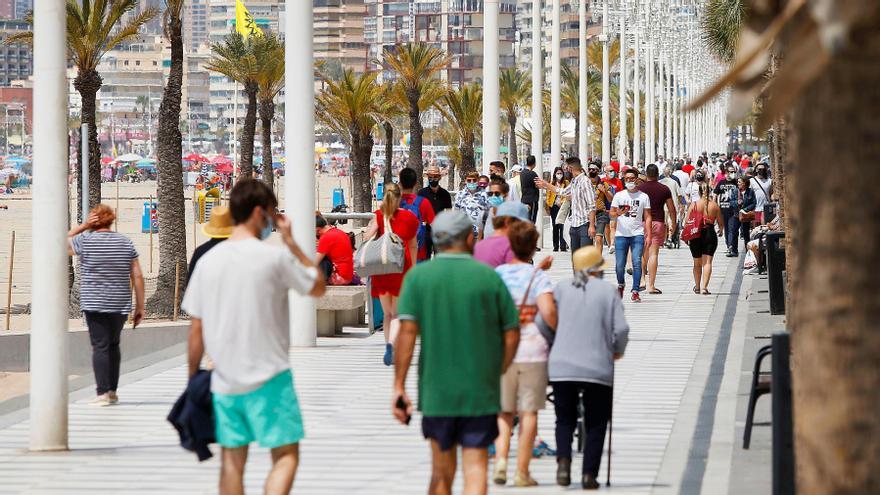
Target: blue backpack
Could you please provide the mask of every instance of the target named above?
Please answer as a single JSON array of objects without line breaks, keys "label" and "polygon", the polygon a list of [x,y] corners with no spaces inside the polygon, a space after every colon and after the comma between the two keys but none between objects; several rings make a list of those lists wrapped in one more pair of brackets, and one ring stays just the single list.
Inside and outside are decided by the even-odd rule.
[{"label": "blue backpack", "polygon": [[417,233],[417,239],[419,252],[425,244],[426,240],[426,228],[421,217],[420,206],[425,198],[421,196],[416,196],[415,200],[411,203],[407,203],[404,199],[401,199],[400,207],[410,212],[415,215],[419,222],[419,225]]}]

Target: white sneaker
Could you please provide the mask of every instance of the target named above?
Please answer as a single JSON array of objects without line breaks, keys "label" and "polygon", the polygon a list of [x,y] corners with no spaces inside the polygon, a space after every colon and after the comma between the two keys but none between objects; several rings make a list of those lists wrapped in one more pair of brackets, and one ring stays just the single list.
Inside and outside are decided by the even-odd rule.
[{"label": "white sneaker", "polygon": [[752,267],[754,268],[747,269],[743,271],[743,274],[746,275],[755,275],[759,273],[759,271],[758,267]]},{"label": "white sneaker", "polygon": [[614,254],[615,252],[615,248],[612,244],[612,246],[609,246],[609,254]]},{"label": "white sneaker", "polygon": [[105,393],[106,394],[99,395],[89,403],[90,406],[101,407],[106,407],[112,404],[109,394]]}]

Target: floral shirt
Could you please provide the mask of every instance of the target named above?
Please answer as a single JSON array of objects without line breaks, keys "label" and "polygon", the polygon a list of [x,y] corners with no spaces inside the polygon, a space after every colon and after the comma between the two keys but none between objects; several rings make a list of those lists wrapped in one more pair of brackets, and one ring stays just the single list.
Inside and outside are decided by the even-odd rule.
[{"label": "floral shirt", "polygon": [[470,193],[466,188],[457,193],[454,203],[454,208],[464,211],[470,218],[474,226],[475,233],[478,233],[481,227],[484,216],[486,212],[490,207],[486,193],[483,191],[478,191],[474,193]]}]

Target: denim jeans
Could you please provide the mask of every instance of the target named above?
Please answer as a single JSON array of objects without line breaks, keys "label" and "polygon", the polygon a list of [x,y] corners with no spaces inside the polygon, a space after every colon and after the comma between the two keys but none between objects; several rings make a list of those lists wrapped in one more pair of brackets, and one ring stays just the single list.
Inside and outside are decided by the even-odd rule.
[{"label": "denim jeans", "polygon": [[120,347],[120,336],[123,326],[128,318],[127,314],[108,313],[85,311],[84,314],[92,348],[92,361],[95,378],[97,395],[101,395],[111,391],[116,392],[119,379],[121,358]]},{"label": "denim jeans", "polygon": [[578,248],[589,246],[593,244],[592,240],[589,236],[589,222],[580,226],[574,227],[570,227],[570,244],[571,252],[574,253]]},{"label": "denim jeans", "polygon": [[615,239],[616,270],[618,286],[625,286],[625,273],[628,253],[631,248],[632,254],[633,284],[632,291],[639,291],[642,274],[642,265],[641,261],[644,248],[644,235],[639,235],[631,237],[626,237],[618,235]]},{"label": "denim jeans", "polygon": [[738,251],[738,240],[740,232],[740,223],[738,217],[738,212],[735,210],[728,210],[722,209],[721,212],[725,227],[725,239],[728,250],[737,255]]}]

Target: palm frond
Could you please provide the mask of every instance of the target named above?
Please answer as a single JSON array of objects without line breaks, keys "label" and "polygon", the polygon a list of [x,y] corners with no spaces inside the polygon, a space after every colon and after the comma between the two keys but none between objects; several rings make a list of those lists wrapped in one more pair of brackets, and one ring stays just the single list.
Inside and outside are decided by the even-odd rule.
[{"label": "palm frond", "polygon": [[702,38],[707,47],[723,61],[729,63],[733,61],[739,36],[740,30],[747,14],[746,0],[709,0],[704,7],[704,14],[701,20]]}]

